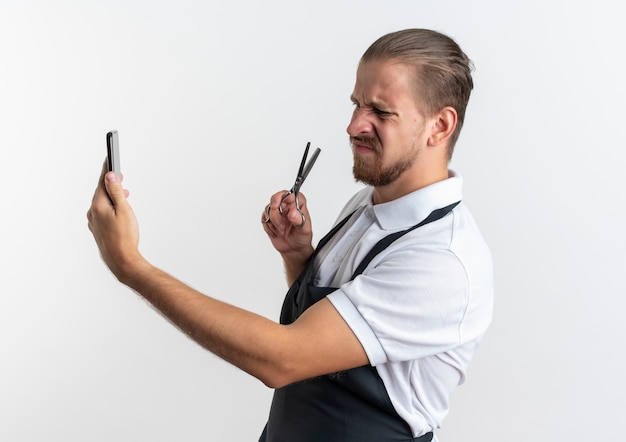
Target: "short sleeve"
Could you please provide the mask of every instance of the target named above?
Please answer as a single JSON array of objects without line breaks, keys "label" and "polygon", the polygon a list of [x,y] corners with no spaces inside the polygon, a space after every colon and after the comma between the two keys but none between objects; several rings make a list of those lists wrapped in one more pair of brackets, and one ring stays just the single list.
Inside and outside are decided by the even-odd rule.
[{"label": "short sleeve", "polygon": [[421,247],[399,247],[378,256],[378,262],[351,281],[344,284],[328,297],[363,345],[372,365],[395,361],[407,361],[444,352],[459,345],[461,340],[460,330],[469,302],[468,278],[460,261],[450,250]]}]

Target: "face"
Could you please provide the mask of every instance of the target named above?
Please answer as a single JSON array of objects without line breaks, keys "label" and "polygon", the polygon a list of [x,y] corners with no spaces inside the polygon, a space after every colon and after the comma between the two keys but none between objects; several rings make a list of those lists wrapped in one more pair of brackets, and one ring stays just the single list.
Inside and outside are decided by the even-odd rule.
[{"label": "face", "polygon": [[351,98],[355,106],[351,121],[347,129],[352,147],[354,159],[353,173],[356,180],[375,186],[385,186],[395,182],[407,173],[415,165],[426,142],[425,131],[426,118],[419,110],[412,84],[412,75],[406,65],[393,61],[386,60],[361,63],[358,69],[356,83]]}]

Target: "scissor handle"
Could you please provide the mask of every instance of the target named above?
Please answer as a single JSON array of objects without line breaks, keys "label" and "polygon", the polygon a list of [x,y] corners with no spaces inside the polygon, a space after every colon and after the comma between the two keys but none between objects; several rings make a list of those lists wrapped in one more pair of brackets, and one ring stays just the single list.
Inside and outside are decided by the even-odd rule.
[{"label": "scissor handle", "polygon": [[304,215],[301,209],[300,210],[299,199],[298,190],[293,190],[297,188],[295,184],[294,187],[290,190],[284,193],[282,197],[281,196],[281,201],[278,207],[279,212],[282,216],[283,215],[283,211],[282,204],[285,198],[287,198],[289,195],[294,194],[295,202],[296,206],[296,210],[304,217]]},{"label": "scissor handle", "polygon": [[299,202],[298,192],[292,189],[284,193],[282,197],[281,198],[281,203],[280,203],[278,208],[281,215],[283,215],[282,203],[284,199],[288,196],[293,193],[295,197],[295,199],[296,209],[301,216],[302,218],[302,222],[301,224],[296,226],[296,227],[301,228],[305,225],[306,221],[306,217],[300,207]]}]

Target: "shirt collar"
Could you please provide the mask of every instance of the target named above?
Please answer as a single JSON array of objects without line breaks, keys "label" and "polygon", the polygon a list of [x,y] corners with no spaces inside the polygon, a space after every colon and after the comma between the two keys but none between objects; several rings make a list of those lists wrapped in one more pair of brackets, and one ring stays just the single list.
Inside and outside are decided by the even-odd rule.
[{"label": "shirt collar", "polygon": [[462,199],[462,177],[450,169],[448,179],[435,183],[418,190],[392,201],[385,203],[373,205],[370,197],[368,205],[375,215],[380,227],[384,230],[395,230],[410,227],[420,222],[428,216],[432,211],[452,204]]}]

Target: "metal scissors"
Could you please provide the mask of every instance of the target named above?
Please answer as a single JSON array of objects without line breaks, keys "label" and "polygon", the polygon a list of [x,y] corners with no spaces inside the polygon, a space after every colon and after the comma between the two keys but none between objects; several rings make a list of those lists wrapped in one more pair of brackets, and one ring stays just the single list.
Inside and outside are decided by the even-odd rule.
[{"label": "metal scissors", "polygon": [[[282,196],[280,205],[279,206],[279,211],[281,215],[283,214],[282,203],[288,195],[294,194],[295,198],[296,209],[302,217],[302,223],[296,227],[302,228],[306,222],[306,218],[300,207],[299,200],[299,192],[302,185],[310,172],[318,157],[321,151],[321,148],[316,148],[308,162],[307,161],[310,145],[309,141],[306,146],[294,184],[292,188]],[[269,216],[267,216],[266,222],[269,222]]]}]

